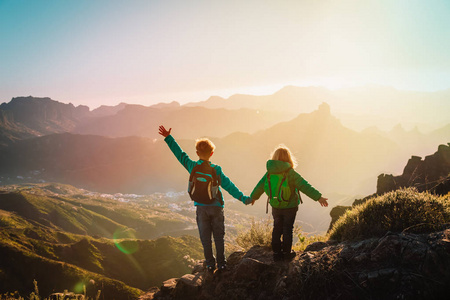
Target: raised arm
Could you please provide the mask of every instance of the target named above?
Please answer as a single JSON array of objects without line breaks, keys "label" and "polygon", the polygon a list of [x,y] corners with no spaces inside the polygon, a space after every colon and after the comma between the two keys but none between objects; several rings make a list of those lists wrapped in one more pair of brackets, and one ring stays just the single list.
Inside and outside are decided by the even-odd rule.
[{"label": "raised arm", "polygon": [[164,141],[166,142],[172,152],[178,160],[186,169],[189,173],[191,172],[193,168],[196,164],[196,161],[193,161],[181,148],[175,140],[170,134],[171,130],[171,127],[168,131],[163,127],[165,126],[160,126],[159,129],[159,134],[160,134],[165,137]]}]

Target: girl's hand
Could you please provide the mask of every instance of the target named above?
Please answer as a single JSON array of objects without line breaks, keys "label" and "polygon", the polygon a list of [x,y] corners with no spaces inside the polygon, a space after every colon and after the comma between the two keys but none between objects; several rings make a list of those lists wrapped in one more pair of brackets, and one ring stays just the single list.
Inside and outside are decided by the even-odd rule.
[{"label": "girl's hand", "polygon": [[322,207],[327,207],[328,205],[327,198],[321,197],[318,201]]}]

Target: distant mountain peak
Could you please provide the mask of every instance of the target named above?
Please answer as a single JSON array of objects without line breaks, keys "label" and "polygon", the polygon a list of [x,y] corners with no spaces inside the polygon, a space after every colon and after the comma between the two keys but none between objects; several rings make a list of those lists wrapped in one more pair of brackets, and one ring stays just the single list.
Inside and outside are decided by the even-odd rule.
[{"label": "distant mountain peak", "polygon": [[329,104],[325,102],[323,102],[323,103],[319,105],[318,110],[318,112],[324,115],[331,115],[331,108]]},{"label": "distant mountain peak", "polygon": [[173,101],[169,103],[160,103],[150,106],[153,108],[159,108],[157,109],[166,108],[178,108],[180,107],[180,103],[176,101]]}]

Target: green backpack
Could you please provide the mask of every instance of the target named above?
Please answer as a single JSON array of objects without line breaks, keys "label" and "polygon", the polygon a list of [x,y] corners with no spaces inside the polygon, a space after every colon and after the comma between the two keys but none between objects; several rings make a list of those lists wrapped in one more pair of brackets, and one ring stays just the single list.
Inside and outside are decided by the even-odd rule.
[{"label": "green backpack", "polygon": [[[287,173],[288,174],[289,170],[285,171],[287,172],[282,173],[272,174],[268,172],[264,186],[264,190],[268,197],[266,208],[266,213],[268,213],[268,204],[275,208],[281,209],[285,208],[289,205],[292,192],[291,187],[289,186]],[[299,196],[300,202],[302,203],[299,191],[295,189]]]}]

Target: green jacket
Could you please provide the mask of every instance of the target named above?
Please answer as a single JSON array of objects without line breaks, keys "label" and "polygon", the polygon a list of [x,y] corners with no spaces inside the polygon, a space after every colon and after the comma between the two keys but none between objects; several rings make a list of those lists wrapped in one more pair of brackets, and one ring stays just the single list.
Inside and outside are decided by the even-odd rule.
[{"label": "green jacket", "polygon": [[[170,149],[178,160],[186,169],[190,174],[195,165],[200,164],[204,161],[202,160],[194,161],[184,152],[175,140],[170,134],[163,140],[166,142]],[[249,197],[245,196],[223,172],[220,166],[212,164],[211,165],[215,170],[217,175],[220,179],[220,186],[227,191],[230,195],[246,204],[252,201]],[[217,206],[224,207],[223,203],[224,203],[222,194],[219,186],[219,196],[221,201],[217,200],[212,204],[205,204],[194,202],[194,205],[199,206]]]},{"label": "green jacket", "polygon": [[[275,174],[283,173],[287,171],[288,183],[292,191],[288,206],[285,208],[290,208],[298,206],[300,202],[299,196],[297,190],[305,194],[309,197],[316,201],[317,201],[321,198],[322,194],[313,187],[299,174],[293,169],[289,163],[283,161],[275,160],[268,160],[266,166],[268,172]],[[262,178],[258,183],[252,192],[250,197],[255,200],[259,199],[264,192],[264,186],[267,176],[267,171]]]}]

